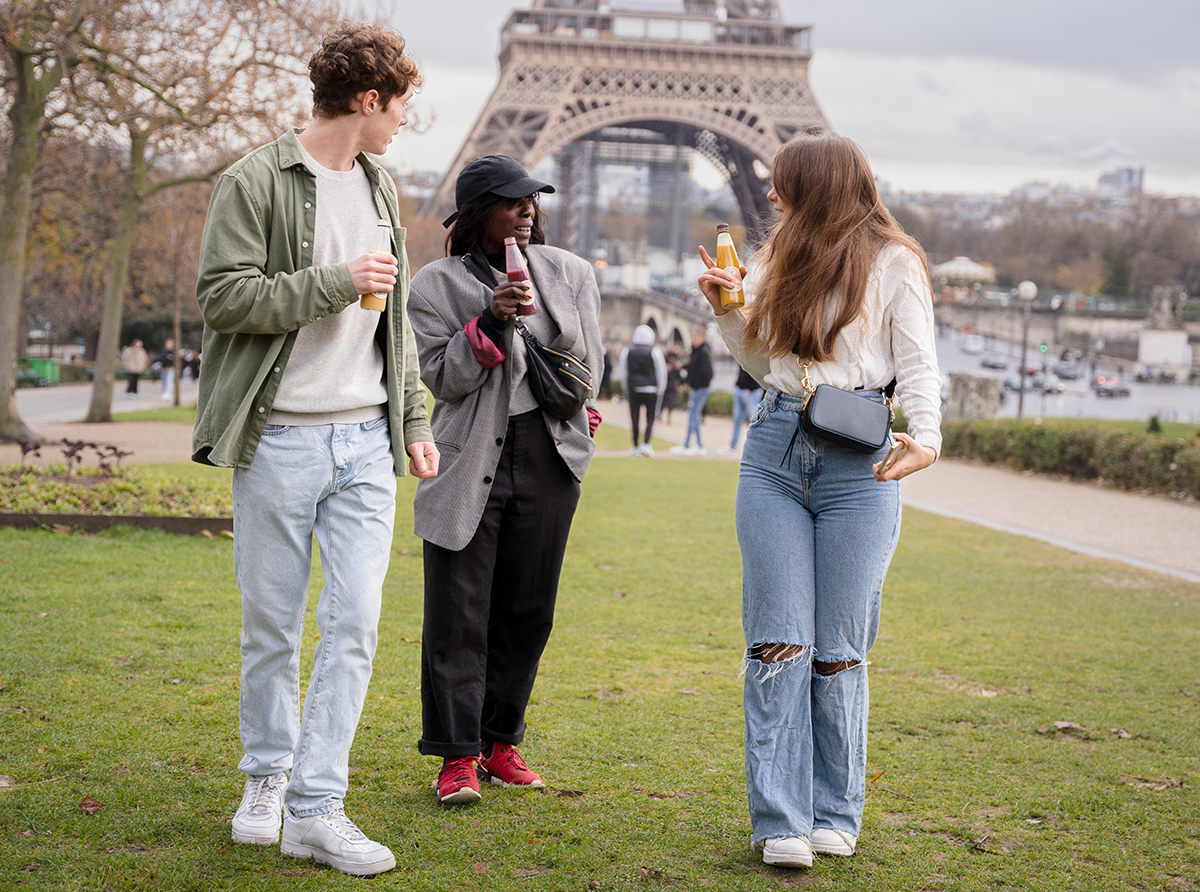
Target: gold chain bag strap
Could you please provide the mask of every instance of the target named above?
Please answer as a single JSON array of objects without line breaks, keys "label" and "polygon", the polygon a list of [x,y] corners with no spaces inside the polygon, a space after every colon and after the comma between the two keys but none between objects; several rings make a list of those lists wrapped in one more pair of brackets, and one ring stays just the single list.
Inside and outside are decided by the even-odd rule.
[{"label": "gold chain bag strap", "polygon": [[809,373],[809,362],[797,358],[797,363],[803,372],[804,401],[802,406],[800,423],[806,434],[863,454],[873,453],[887,444],[894,415],[892,405],[896,380],[892,380],[884,390],[885,402],[881,403],[867,397],[866,393],[849,391],[823,383],[813,386]]}]

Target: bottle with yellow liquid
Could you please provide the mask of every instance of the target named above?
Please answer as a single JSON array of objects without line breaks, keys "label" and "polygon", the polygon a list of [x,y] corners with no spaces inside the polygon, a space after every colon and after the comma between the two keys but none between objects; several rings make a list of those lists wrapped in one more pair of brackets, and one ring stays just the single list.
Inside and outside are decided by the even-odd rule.
[{"label": "bottle with yellow liquid", "polygon": [[[718,224],[717,231],[716,255],[715,260],[718,267],[724,270],[731,270],[740,275],[740,263],[727,224]],[[721,288],[721,301],[722,309],[726,310],[739,308],[745,306],[744,290],[740,285],[735,292]]]},{"label": "bottle with yellow liquid", "polygon": [[[391,246],[392,230],[390,221],[382,218],[378,221],[369,252],[369,253],[388,252]],[[386,308],[387,298],[387,293],[368,293],[360,295],[360,306],[365,309],[377,311],[382,311]]]}]

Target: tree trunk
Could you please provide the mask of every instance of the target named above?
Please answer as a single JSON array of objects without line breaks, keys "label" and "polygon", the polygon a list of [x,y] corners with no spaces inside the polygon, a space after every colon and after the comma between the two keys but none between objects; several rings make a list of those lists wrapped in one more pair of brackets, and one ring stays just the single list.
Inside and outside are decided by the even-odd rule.
[{"label": "tree trunk", "polygon": [[22,48],[9,48],[16,81],[16,92],[8,114],[11,122],[12,136],[4,182],[2,212],[0,216],[0,442],[32,441],[38,439],[20,417],[16,407],[16,371],[18,352],[24,341],[20,333],[26,322],[22,317],[22,289],[32,196],[33,177],[38,162],[39,134],[44,119],[47,96],[63,78],[63,67],[61,63],[47,69],[39,79],[32,56]]},{"label": "tree trunk", "polygon": [[122,205],[115,239],[107,270],[105,295],[94,369],[91,401],[85,422],[112,422],[112,399],[116,367],[118,361],[124,297],[140,208],[145,198],[145,184],[148,167],[146,155],[149,136],[144,132],[131,126],[130,167],[128,179],[122,194]]}]

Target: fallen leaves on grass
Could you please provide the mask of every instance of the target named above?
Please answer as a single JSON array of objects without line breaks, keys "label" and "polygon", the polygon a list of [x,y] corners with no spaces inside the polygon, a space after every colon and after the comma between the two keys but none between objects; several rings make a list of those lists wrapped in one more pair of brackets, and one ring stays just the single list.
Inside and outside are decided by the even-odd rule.
[{"label": "fallen leaves on grass", "polygon": [[1051,734],[1060,737],[1067,737],[1077,739],[1088,740],[1092,739],[1084,726],[1077,722],[1061,720],[1053,722],[1051,726],[1041,725],[1036,728],[1037,733],[1045,735]]},{"label": "fallen leaves on grass", "polygon": [[1115,728],[1110,731],[1119,739],[1132,739],[1133,735],[1124,728]]},{"label": "fallen leaves on grass", "polygon": [[93,815],[100,810],[105,807],[104,804],[96,800],[89,795],[85,795],[83,799],[79,804],[80,809],[89,815]]},{"label": "fallen leaves on grass", "polygon": [[0,775],[0,790],[13,789],[16,785],[16,781],[10,776],[4,775]]},{"label": "fallen leaves on grass", "polygon": [[1166,776],[1157,779],[1147,778],[1139,776],[1134,776],[1129,779],[1129,783],[1138,788],[1143,788],[1161,792],[1166,790],[1175,788],[1180,789],[1186,789],[1187,785],[1181,780]]}]

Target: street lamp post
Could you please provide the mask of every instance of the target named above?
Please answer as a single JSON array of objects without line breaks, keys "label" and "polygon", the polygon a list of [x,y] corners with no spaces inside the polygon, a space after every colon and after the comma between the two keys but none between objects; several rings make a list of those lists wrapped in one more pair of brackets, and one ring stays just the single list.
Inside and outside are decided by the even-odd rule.
[{"label": "street lamp post", "polygon": [[1017,295],[1024,305],[1019,381],[1017,416],[1019,422],[1023,416],[1023,401],[1025,389],[1024,385],[1027,372],[1027,343],[1032,301],[1036,298],[1038,291],[1036,284],[1026,279],[1017,286]]}]

